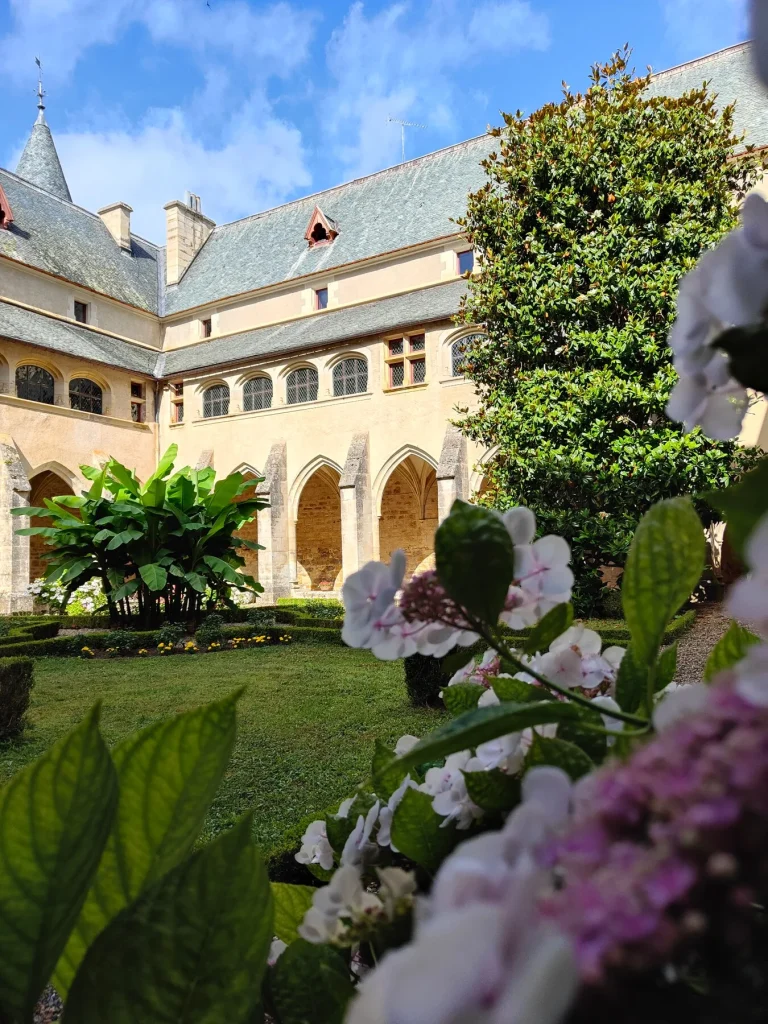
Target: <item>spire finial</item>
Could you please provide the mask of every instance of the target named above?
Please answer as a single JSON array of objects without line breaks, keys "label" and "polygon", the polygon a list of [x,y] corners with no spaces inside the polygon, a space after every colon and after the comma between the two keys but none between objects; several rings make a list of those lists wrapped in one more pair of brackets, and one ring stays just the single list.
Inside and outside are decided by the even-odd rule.
[{"label": "spire finial", "polygon": [[36,56],[35,61],[38,68],[38,81],[37,94],[38,100],[37,104],[38,110],[37,123],[45,123],[44,111],[45,109],[44,98],[45,94],[42,82],[42,64],[40,58]]}]

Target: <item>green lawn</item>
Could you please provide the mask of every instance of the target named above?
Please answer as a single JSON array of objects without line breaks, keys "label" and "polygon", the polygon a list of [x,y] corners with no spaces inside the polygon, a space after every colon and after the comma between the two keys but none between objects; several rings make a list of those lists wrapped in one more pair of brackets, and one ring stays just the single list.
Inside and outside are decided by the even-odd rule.
[{"label": "green lawn", "polygon": [[111,745],[136,728],[217,698],[244,684],[247,689],[239,704],[238,737],[232,759],[204,829],[206,838],[226,827],[248,809],[255,809],[255,837],[266,851],[278,846],[286,831],[307,815],[320,811],[349,794],[368,772],[375,737],[393,742],[404,733],[424,734],[441,722],[441,712],[412,709],[406,697],[402,662],[380,663],[368,652],[336,647],[299,645],[198,656],[87,661],[55,658],[37,660],[28,729],[22,740],[0,746],[0,783],[38,755],[82,718],[95,701],[102,700],[102,730]]}]

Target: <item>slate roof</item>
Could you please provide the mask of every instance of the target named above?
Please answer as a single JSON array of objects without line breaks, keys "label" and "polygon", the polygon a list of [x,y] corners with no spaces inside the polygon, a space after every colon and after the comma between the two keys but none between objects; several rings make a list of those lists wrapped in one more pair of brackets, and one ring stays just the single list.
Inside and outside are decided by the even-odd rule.
[{"label": "slate roof", "polygon": [[88,327],[64,322],[10,303],[0,301],[0,337],[27,343],[72,356],[159,378],[173,376],[199,369],[349,342],[385,331],[399,330],[452,317],[466,288],[466,280],[459,280],[351,307],[334,310],[275,326],[255,329],[162,354],[101,333]]},{"label": "slate roof", "polygon": [[158,353],[102,334],[86,327],[66,323],[6,302],[0,302],[0,337],[31,344],[64,354],[147,375],[154,375],[158,360]]},{"label": "slate roof", "polygon": [[0,255],[53,274],[147,311],[159,313],[159,278],[164,272],[161,249],[132,235],[132,254],[123,252],[99,217],[1,168],[0,181],[13,212],[14,221],[8,230],[0,230]]},{"label": "slate roof", "polygon": [[50,130],[41,109],[18,163],[16,173],[26,180],[42,188],[61,199],[71,202],[71,196]]},{"label": "slate roof", "polygon": [[277,325],[260,328],[166,352],[158,364],[158,374],[167,377],[210,366],[216,366],[273,355],[281,355],[327,345],[336,345],[384,332],[404,330],[411,326],[450,318],[457,312],[460,299],[466,290],[466,280],[460,279],[448,283],[421,289],[355,306],[333,310]]},{"label": "slate roof", "polygon": [[[216,227],[178,285],[166,289],[165,310],[168,314],[319,271],[329,271],[367,258],[455,233],[459,230],[452,220],[464,214],[468,192],[477,189],[486,181],[480,162],[493,148],[496,140],[483,136],[236,222]],[[339,235],[331,244],[309,248],[304,236],[315,206],[336,223]]]},{"label": "slate roof", "polygon": [[757,77],[752,61],[749,42],[745,42],[655,74],[648,91],[656,95],[666,95],[676,98],[691,90],[699,88],[705,80],[711,84],[709,89],[718,95],[717,106],[721,108],[735,101],[734,126],[737,135],[746,134],[745,143],[760,146],[768,145],[768,92]]}]

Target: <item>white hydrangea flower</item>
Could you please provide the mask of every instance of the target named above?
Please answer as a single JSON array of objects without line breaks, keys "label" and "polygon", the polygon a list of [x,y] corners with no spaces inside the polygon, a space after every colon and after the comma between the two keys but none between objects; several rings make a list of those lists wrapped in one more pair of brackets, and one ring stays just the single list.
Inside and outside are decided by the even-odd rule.
[{"label": "white hydrangea flower", "polygon": [[287,947],[287,944],[283,941],[276,937],[274,937],[271,943],[268,955],[267,962],[269,966],[274,966],[277,961]]},{"label": "white hydrangea flower", "polygon": [[409,788],[418,789],[417,785],[408,774],[401,784],[381,809],[379,813],[379,827],[377,835],[377,841],[380,846],[385,847],[389,846],[394,852],[399,852],[391,840],[391,826],[395,811]]},{"label": "white hydrangea flower", "polygon": [[746,701],[756,707],[763,708],[768,708],[768,645],[764,644],[750,646],[743,660],[735,667],[736,679],[735,690]]},{"label": "white hydrangea flower", "polygon": [[768,514],[761,518],[748,539],[745,548],[745,559],[750,573],[736,582],[730,589],[726,601],[727,611],[733,618],[751,625],[763,636],[768,637]]},{"label": "white hydrangea flower", "polygon": [[660,732],[698,713],[707,703],[709,696],[709,687],[702,683],[673,683],[667,685],[658,696],[653,712],[652,719],[655,729]]},{"label": "white hydrangea flower", "polygon": [[295,856],[297,862],[303,864],[317,864],[325,870],[330,870],[334,865],[333,850],[327,838],[326,825],[323,820],[316,820],[309,825],[302,838],[302,846]]},{"label": "white hydrangea flower", "polygon": [[383,904],[378,898],[363,887],[359,867],[350,864],[340,866],[327,885],[315,891],[312,904],[297,930],[299,935],[307,941],[318,944],[332,942],[340,938],[345,931],[342,917],[353,922],[383,911]]},{"label": "white hydrangea flower", "polygon": [[462,751],[448,756],[443,767],[429,768],[419,789],[432,797],[432,809],[445,820],[441,824],[446,827],[452,820],[458,829],[468,829],[474,820],[482,816],[482,810],[469,798],[463,773],[471,756],[469,751]]},{"label": "white hydrangea flower", "polygon": [[359,815],[355,826],[347,839],[343,849],[340,861],[342,865],[360,865],[366,857],[370,843],[370,837],[379,815],[380,807],[380,801],[377,800],[365,816]]},{"label": "white hydrangea flower", "polygon": [[601,654],[602,643],[599,634],[579,624],[572,626],[552,642],[548,652],[542,655],[539,662],[539,669],[543,675],[562,686],[569,688],[578,687],[592,689],[606,682],[614,683],[617,670],[624,653],[623,649],[615,647],[607,649],[605,655]]},{"label": "white hydrangea flower", "polygon": [[342,638],[348,646],[358,648],[369,647],[375,631],[376,624],[394,604],[395,597],[402,584],[405,568],[405,553],[401,550],[394,552],[389,566],[379,562],[368,562],[363,568],[347,577],[341,590],[345,611]]}]

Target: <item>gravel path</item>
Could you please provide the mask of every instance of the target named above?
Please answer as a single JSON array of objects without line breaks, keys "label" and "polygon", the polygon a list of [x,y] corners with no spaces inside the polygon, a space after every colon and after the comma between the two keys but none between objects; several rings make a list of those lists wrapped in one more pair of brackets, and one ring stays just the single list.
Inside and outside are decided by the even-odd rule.
[{"label": "gravel path", "polygon": [[677,671],[675,677],[676,682],[702,682],[704,666],[708,656],[714,646],[724,634],[730,621],[719,604],[709,604],[701,608],[691,629],[681,637],[678,644]]}]

